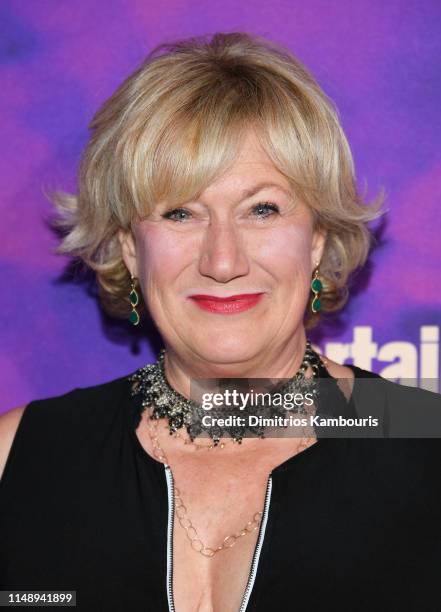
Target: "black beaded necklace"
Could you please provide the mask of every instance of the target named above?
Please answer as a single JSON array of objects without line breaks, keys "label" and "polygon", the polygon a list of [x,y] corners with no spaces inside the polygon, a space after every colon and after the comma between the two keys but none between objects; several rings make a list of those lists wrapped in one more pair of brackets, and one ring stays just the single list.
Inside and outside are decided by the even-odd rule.
[{"label": "black beaded necklace", "polygon": [[[224,435],[230,437],[240,444],[244,436],[264,438],[266,426],[262,425],[238,424],[238,418],[232,418],[230,425],[206,427],[202,426],[202,417],[207,415],[207,410],[197,403],[187,398],[172,388],[168,382],[164,367],[165,349],[161,349],[156,363],[141,367],[128,377],[131,384],[130,393],[132,398],[137,397],[142,401],[139,407],[140,412],[151,406],[152,410],[151,419],[167,418],[170,435],[185,426],[191,441],[207,432],[216,446]],[[312,348],[310,341],[307,341],[302,363],[296,374],[286,382],[272,388],[269,394],[311,394],[315,401],[318,400],[318,378],[321,376],[330,377],[320,357]],[[254,409],[258,409],[259,416],[263,419],[288,416],[285,408],[272,402],[268,405],[254,404]],[[225,407],[210,409],[210,416],[215,420],[225,416]],[[301,404],[289,411],[298,414],[306,414],[305,407]],[[233,417],[244,416],[244,410],[232,409],[227,412]],[[306,378],[304,374],[309,366],[312,370],[312,378]],[[137,419],[138,423],[141,415],[138,411]],[[232,379],[237,383],[240,379]]]}]

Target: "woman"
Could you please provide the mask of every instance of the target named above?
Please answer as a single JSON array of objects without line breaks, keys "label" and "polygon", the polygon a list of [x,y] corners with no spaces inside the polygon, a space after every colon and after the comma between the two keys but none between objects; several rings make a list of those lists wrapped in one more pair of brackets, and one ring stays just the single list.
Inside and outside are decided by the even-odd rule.
[{"label": "woman", "polygon": [[[346,302],[348,274],[365,263],[371,241],[367,222],[381,214],[381,197],[368,206],[357,193],[350,150],[331,102],[301,64],[285,50],[261,38],[242,33],[216,34],[211,40],[193,39],[157,48],[98,111],[91,124],[92,134],[82,159],[78,197],[59,196],[60,224],[66,231],[59,251],[79,257],[96,272],[104,307],[113,314],[127,316],[135,326],[147,311],[160,332],[166,349],[157,362],[119,379],[28,404],[1,416],[2,495],[1,572],[3,589],[74,590],[81,610],[269,611],[307,606],[312,610],[436,610],[441,604],[435,581],[440,551],[439,537],[440,484],[434,469],[441,454],[437,440],[381,440],[320,438],[310,429],[299,436],[249,435],[251,430],[226,428],[196,438],[188,420],[195,379],[287,379],[297,388],[313,388],[317,378],[336,381],[351,407],[357,383],[364,378],[383,382],[376,374],[320,358],[307,341],[306,330],[317,324],[322,313],[336,311]],[[384,381],[393,397],[398,385]],[[436,395],[415,389],[418,398]]]}]

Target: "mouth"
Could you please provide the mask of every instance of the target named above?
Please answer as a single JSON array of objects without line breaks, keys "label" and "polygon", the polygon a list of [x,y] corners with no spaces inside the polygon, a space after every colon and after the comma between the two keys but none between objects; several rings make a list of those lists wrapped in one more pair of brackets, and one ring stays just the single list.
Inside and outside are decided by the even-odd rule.
[{"label": "mouth", "polygon": [[234,314],[242,312],[256,306],[261,299],[264,293],[260,292],[261,293],[243,294],[234,295],[223,298],[215,296],[198,294],[189,296],[189,299],[193,301],[198,307],[206,311],[219,314]]}]

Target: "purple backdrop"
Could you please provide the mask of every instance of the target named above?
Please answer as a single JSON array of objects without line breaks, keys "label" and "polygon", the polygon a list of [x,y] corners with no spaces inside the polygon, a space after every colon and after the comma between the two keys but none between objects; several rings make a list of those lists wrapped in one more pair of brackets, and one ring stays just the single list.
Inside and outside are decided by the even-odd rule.
[{"label": "purple backdrop", "polygon": [[265,36],[287,46],[311,69],[326,92],[335,100],[353,150],[359,183],[367,182],[372,196],[383,184],[388,194],[389,222],[382,229],[380,247],[373,254],[367,272],[358,278],[352,301],[335,324],[314,337],[316,345],[338,361],[347,360],[397,380],[414,377],[418,384],[438,389],[439,363],[440,292],[438,282],[440,245],[441,95],[441,4],[435,0],[381,0],[300,1],[206,2],[171,0],[159,4],[142,0],[41,1],[0,3],[0,44],[2,95],[0,267],[3,280],[0,357],[2,399],[0,410],[126,374],[152,360],[156,341],[148,330],[138,335],[124,322],[116,323],[101,315],[90,283],[80,279],[72,282],[65,273],[68,259],[52,254],[57,240],[45,223],[52,207],[43,193],[53,188],[74,189],[79,156],[87,137],[87,123],[100,104],[158,42],[218,31],[242,30]]}]

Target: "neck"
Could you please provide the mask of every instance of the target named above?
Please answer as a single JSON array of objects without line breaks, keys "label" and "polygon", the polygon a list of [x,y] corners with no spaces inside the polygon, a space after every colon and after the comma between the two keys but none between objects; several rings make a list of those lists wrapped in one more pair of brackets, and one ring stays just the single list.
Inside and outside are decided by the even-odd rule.
[{"label": "neck", "polygon": [[[166,346],[166,351],[164,361],[164,368],[169,384],[177,391],[186,397],[190,397],[190,384],[192,379],[227,378],[268,378],[275,379],[292,377],[298,372],[304,356],[306,344],[306,335],[303,328],[287,342],[272,350],[265,351],[265,355],[258,355],[248,361],[225,364],[212,363],[195,354],[180,354],[170,347]],[[309,377],[313,374],[309,367],[304,376]]]}]

